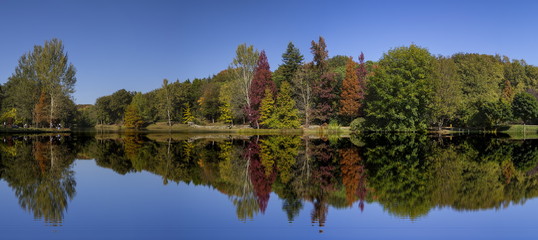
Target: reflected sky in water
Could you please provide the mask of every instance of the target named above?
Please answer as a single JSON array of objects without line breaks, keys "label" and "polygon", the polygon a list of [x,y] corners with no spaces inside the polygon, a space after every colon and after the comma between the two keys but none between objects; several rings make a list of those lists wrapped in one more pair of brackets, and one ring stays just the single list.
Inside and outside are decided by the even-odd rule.
[{"label": "reflected sky in water", "polygon": [[[206,169],[202,186],[182,181],[168,181],[152,167],[142,164],[142,169],[130,170],[123,174],[109,168],[97,165],[95,159],[81,160],[66,160],[67,166],[61,165],[59,159],[56,166],[62,166],[62,175],[56,183],[66,179],[66,169],[73,171],[76,191],[65,209],[61,208],[63,215],[59,222],[48,222],[22,207],[13,187],[17,182],[0,181],[0,229],[3,239],[155,239],[163,238],[180,239],[347,239],[452,239],[456,238],[497,239],[530,237],[537,225],[538,200],[532,196],[518,204],[511,203],[495,208],[470,209],[455,211],[453,206],[439,205],[418,216],[395,214],[389,210],[398,208],[384,206],[393,203],[389,200],[377,200],[390,195],[370,188],[362,212],[356,199],[348,206],[338,206],[328,203],[324,223],[312,222],[315,203],[307,198],[302,200],[302,207],[293,221],[288,221],[287,213],[283,209],[284,201],[274,192],[281,178],[277,175],[265,209],[243,219],[238,217],[238,208],[220,180],[214,177],[220,174],[208,173],[210,163],[217,165],[224,160],[204,159],[204,164],[198,159],[191,159],[198,164],[187,168],[188,172],[199,174],[191,167]],[[366,162],[365,167],[372,182],[370,186],[375,186],[376,169],[384,169],[387,165],[366,158],[380,155],[376,152],[362,155],[374,146],[363,139],[363,144],[351,145],[347,142],[331,146],[337,150],[350,147],[357,148]],[[330,197],[346,199],[345,188],[340,177]],[[481,164],[496,162],[498,166],[505,166],[505,160],[491,160],[500,154],[483,154],[488,160],[477,161],[482,169],[491,169]],[[194,152],[199,152],[203,149],[224,149],[211,147],[223,142],[195,142]],[[167,141],[153,142],[155,149],[149,151],[156,154],[157,150],[169,152]],[[46,164],[42,169],[42,179],[49,179],[49,174],[55,167]],[[35,157],[38,150],[35,141],[27,145]],[[234,143],[240,150],[248,146],[248,141]],[[297,160],[304,151],[304,141],[298,147]],[[122,148],[127,142],[115,139],[116,148]],[[467,153],[477,157],[475,150],[483,148],[475,146]],[[183,161],[176,156],[186,156],[177,149],[175,161]],[[469,148],[473,143],[454,150],[460,154],[463,148]],[[499,181],[508,185],[500,170]],[[242,152],[235,155],[242,159],[246,155]],[[532,167],[525,167],[524,173],[532,171]],[[104,144],[90,140],[87,144]],[[431,147],[430,140],[426,138],[425,143]],[[375,146],[383,146],[383,143],[376,142]],[[84,156],[92,155],[87,149]],[[485,147],[491,150],[496,144]],[[317,139],[314,144],[323,144]],[[180,147],[184,142],[175,142]],[[451,143],[450,146],[458,145],[462,143]],[[533,142],[524,146],[535,146]],[[81,149],[70,145],[70,149]],[[389,184],[386,179],[379,182]],[[139,152],[137,156],[147,156]],[[141,145],[148,146],[148,141]],[[443,151],[449,148],[442,146]],[[343,158],[339,155],[333,158]]]}]

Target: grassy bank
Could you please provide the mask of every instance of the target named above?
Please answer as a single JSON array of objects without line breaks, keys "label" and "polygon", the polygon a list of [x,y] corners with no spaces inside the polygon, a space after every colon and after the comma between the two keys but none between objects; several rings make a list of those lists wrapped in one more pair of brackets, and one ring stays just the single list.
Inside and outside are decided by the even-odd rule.
[{"label": "grassy bank", "polygon": [[304,134],[309,135],[349,135],[351,132],[349,127],[311,126],[309,128],[291,129],[256,129],[243,125],[238,125],[232,126],[221,124],[198,125],[176,124],[169,126],[163,122],[159,122],[157,123],[148,125],[145,129],[135,131],[126,129],[120,125],[98,125],[92,130],[98,132],[129,132],[152,133],[183,133],[187,134],[192,133],[205,133],[209,134],[213,133],[234,134],[261,135],[287,134],[294,135],[300,135]]}]

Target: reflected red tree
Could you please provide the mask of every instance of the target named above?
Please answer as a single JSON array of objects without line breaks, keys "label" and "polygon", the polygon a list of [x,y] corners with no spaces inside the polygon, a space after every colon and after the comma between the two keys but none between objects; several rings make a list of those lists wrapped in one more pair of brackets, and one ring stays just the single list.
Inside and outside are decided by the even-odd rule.
[{"label": "reflected red tree", "polygon": [[245,159],[248,159],[250,162],[249,173],[250,177],[254,190],[257,201],[261,212],[264,213],[267,207],[270,196],[272,189],[272,185],[276,178],[276,172],[274,168],[267,175],[266,169],[263,165],[260,158],[260,147],[257,139],[249,142],[249,143],[245,152]]}]

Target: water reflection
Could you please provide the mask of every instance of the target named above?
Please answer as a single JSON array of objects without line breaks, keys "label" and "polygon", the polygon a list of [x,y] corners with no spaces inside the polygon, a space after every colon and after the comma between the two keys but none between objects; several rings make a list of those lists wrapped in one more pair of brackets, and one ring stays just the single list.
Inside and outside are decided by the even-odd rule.
[{"label": "water reflection", "polygon": [[324,226],[330,208],[348,208],[359,213],[365,209],[365,202],[378,202],[389,214],[414,219],[428,214],[431,209],[447,207],[465,211],[506,207],[512,204],[520,204],[538,195],[538,147],[536,140],[518,140],[484,137],[433,138],[425,135],[407,134],[393,135],[374,135],[337,139],[324,139],[299,136],[209,137],[193,137],[187,140],[178,140],[168,137],[150,137],[138,135],[117,136],[113,138],[74,136],[52,136],[4,137],[0,147],[0,176],[13,190],[22,208],[51,225],[60,225],[69,203],[76,195],[76,175],[71,169],[75,158],[95,159],[98,166],[111,169],[120,174],[147,171],[162,177],[163,184],[184,182],[199,185],[210,186],[227,195],[236,209],[237,218],[244,221],[265,213],[272,192],[282,200],[282,210],[286,213],[288,221],[294,221],[305,205],[314,206],[310,215],[313,223]]}]

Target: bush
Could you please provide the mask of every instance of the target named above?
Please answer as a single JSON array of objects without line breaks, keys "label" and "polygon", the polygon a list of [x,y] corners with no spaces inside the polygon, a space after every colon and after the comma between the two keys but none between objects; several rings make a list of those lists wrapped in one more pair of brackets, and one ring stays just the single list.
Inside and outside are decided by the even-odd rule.
[{"label": "bush", "polygon": [[353,131],[362,131],[363,129],[364,124],[365,120],[364,118],[357,118],[353,120],[350,125],[350,130]]}]

